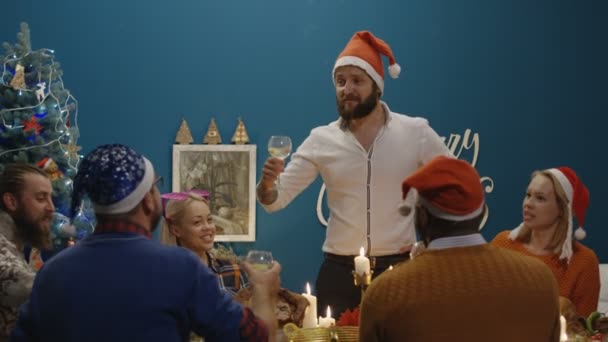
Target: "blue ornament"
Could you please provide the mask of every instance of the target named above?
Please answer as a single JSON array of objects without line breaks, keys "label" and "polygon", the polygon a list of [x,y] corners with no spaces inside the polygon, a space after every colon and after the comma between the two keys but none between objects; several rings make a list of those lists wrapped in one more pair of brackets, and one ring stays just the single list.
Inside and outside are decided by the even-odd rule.
[{"label": "blue ornament", "polygon": [[56,211],[53,216],[53,220],[51,226],[51,230],[52,234],[56,237],[65,238],[76,237],[76,228],[71,224],[69,219],[64,215]]},{"label": "blue ornament", "polygon": [[76,175],[77,171],[77,169],[71,168],[70,168],[66,170],[65,173],[66,176],[72,178]]},{"label": "blue ornament", "polygon": [[43,118],[48,114],[48,110],[45,104],[41,104],[41,105],[35,107],[34,110],[34,116],[39,119]]},{"label": "blue ornament", "polygon": [[77,241],[81,240],[93,232],[95,227],[94,218],[87,216],[83,210],[80,210],[77,214],[72,221],[72,223],[75,228],[75,238]]}]

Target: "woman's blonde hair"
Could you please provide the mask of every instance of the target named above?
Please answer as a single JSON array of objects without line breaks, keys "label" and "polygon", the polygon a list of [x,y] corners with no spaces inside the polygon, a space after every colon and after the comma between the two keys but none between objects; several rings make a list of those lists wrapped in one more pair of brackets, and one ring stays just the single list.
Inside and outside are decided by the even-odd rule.
[{"label": "woman's blonde hair", "polygon": [[204,202],[208,207],[209,204],[208,200],[200,195],[193,193],[187,193],[188,197],[183,200],[168,200],[163,209],[163,216],[161,221],[160,242],[167,245],[175,246],[179,246],[176,236],[172,234],[169,227],[170,223],[175,223],[179,224],[183,211],[192,203],[196,201]]},{"label": "woman's blonde hair", "polygon": [[[550,179],[553,186],[559,212],[557,227],[551,239],[545,249],[554,253],[560,254],[568,232],[569,218],[568,198],[562,186],[552,173],[548,170],[537,171],[532,172],[531,180],[532,179],[540,175],[545,176]],[[529,242],[531,238],[531,230],[523,225],[518,236],[518,238],[525,242]]]}]

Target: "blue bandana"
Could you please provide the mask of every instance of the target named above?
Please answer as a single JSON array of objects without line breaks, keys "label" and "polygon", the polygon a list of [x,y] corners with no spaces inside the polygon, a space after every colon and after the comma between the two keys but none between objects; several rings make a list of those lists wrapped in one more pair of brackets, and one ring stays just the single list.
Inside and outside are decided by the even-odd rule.
[{"label": "blue bandana", "polygon": [[128,212],[134,208],[151,188],[154,181],[154,171],[151,162],[129,147],[118,144],[111,144],[98,147],[86,156],[80,164],[78,172],[74,179],[74,189],[72,199],[72,216],[76,213],[80,205],[83,195],[87,194],[94,205],[96,214],[119,214]]}]

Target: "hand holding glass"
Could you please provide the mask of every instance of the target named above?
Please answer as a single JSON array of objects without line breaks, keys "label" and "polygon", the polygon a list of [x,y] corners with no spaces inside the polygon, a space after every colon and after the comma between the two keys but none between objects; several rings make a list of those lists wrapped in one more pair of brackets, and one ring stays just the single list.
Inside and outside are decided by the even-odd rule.
[{"label": "hand holding glass", "polygon": [[254,269],[262,271],[266,271],[272,268],[273,263],[273,259],[271,251],[252,250],[247,253],[246,261],[251,264]]}]

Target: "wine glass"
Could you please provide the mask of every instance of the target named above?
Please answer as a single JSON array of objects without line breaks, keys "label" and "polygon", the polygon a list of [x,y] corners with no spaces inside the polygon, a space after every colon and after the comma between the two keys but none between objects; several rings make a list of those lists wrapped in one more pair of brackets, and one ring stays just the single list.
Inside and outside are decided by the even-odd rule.
[{"label": "wine glass", "polygon": [[269,270],[272,267],[273,261],[272,253],[270,251],[254,250],[250,250],[247,255],[246,261],[250,263],[254,269],[265,271]]},{"label": "wine glass", "polygon": [[292,147],[292,143],[290,137],[286,136],[271,136],[268,142],[268,148],[269,154],[273,157],[278,158],[284,160],[291,154]]},{"label": "wine glass", "polygon": [[[289,136],[271,136],[268,142],[268,148],[269,154],[273,157],[285,160],[291,153],[292,148],[292,144],[291,140]],[[278,178],[277,179],[277,184],[281,184]]]}]

